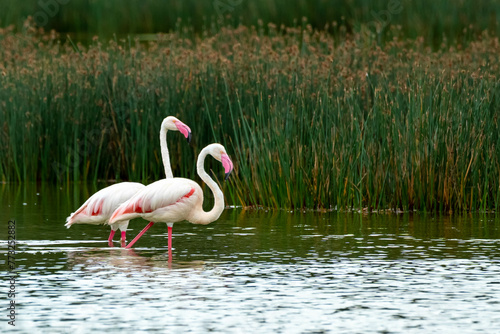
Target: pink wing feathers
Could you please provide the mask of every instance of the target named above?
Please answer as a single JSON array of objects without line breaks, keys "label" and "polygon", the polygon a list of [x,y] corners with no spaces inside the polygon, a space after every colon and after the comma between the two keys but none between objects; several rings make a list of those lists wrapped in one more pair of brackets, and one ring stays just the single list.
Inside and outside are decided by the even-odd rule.
[{"label": "pink wing feathers", "polygon": [[67,218],[65,226],[69,227],[74,224],[84,223],[89,224],[105,224],[116,208],[146,186],[139,183],[127,182],[122,182],[102,189],[93,195],[76,211]]},{"label": "pink wing feathers", "polygon": [[169,207],[193,196],[196,190],[199,186],[191,180],[181,178],[165,179],[157,181],[149,185],[120,206],[113,214],[110,219],[109,224],[124,220],[128,220],[142,216],[144,214],[153,213],[157,210],[168,210]]}]

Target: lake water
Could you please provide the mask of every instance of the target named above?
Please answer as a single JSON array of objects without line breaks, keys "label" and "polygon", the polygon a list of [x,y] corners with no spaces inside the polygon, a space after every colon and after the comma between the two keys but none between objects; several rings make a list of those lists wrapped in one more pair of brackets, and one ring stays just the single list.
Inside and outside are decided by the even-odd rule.
[{"label": "lake water", "polygon": [[[178,223],[173,226],[173,262],[168,262],[166,224],[156,224],[129,250],[121,248],[116,234],[114,247],[107,246],[109,228],[104,226],[77,225],[68,230],[64,226],[65,218],[81,204],[97,188],[78,184],[61,187],[45,185],[0,185],[1,253],[7,255],[8,219],[16,220],[16,327],[8,325],[8,276],[4,270],[1,299],[3,312],[0,328],[22,333],[156,332],[169,333],[498,333],[500,329],[500,220],[493,214],[446,216],[415,214],[345,214],[293,213],[278,211],[227,209],[218,221],[206,226]],[[136,219],[130,225],[127,239],[131,240],[148,222]],[[1,256],[0,260],[5,269],[8,256]]]}]

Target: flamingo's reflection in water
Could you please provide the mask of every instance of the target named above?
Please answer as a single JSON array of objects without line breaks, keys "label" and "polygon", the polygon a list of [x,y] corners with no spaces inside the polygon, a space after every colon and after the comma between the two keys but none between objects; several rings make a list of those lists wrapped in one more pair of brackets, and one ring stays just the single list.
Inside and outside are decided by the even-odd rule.
[{"label": "flamingo's reflection in water", "polygon": [[172,248],[165,253],[149,256],[145,256],[140,254],[151,254],[151,250],[138,250],[116,247],[112,246],[112,248],[95,248],[84,251],[71,251],[67,252],[68,262],[68,266],[73,269],[76,268],[91,272],[96,272],[111,268],[115,271],[120,272],[120,271],[129,272],[132,268],[136,271],[140,271],[144,270],[149,271],[160,268],[177,269],[204,269],[206,262],[201,260],[185,261],[173,261]]}]

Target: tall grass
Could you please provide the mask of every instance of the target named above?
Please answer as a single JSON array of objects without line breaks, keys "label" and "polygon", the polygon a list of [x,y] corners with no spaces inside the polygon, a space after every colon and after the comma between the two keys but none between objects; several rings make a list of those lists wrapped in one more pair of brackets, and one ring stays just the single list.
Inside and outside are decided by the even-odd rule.
[{"label": "tall grass", "polygon": [[307,17],[313,28],[323,29],[327,26],[330,33],[342,35],[346,33],[360,32],[362,28],[368,26],[379,30],[380,38],[384,39],[390,26],[399,26],[403,35],[410,38],[423,36],[428,43],[438,46],[444,41],[454,43],[463,43],[487,29],[493,34],[500,33],[500,0],[479,0],[475,1],[457,0],[421,0],[417,1],[405,0],[294,0],[176,0],[170,1],[148,0],[99,0],[95,1],[83,0],[72,0],[63,5],[58,5],[58,0],[26,0],[20,1],[0,0],[0,27],[15,24],[20,28],[27,16],[31,16],[47,30],[53,29],[66,33],[72,33],[79,39],[87,39],[96,34],[102,35],[168,32],[176,30],[183,25],[192,26],[197,33],[218,29],[223,22],[230,23],[233,27],[257,25],[260,20],[265,26],[269,23],[288,26],[301,26],[301,17]]},{"label": "tall grass", "polygon": [[[391,32],[393,39],[379,47],[376,35],[367,31],[339,41],[326,31],[315,30],[306,22],[302,28],[258,27],[223,28],[212,36],[190,39],[190,33],[181,31],[159,36],[157,41],[145,44],[129,39],[105,41],[96,39],[91,45],[61,44],[55,35],[41,34],[28,25],[23,34],[6,29],[0,31],[0,152],[0,179],[10,181],[43,180],[58,182],[105,179],[125,179],[148,182],[162,177],[158,133],[161,120],[168,115],[176,115],[193,129],[193,147],[188,147],[181,136],[174,133],[168,135],[174,174],[195,178],[195,157],[204,146],[214,141],[221,142],[235,162],[236,172],[224,189],[228,203],[286,208],[342,209],[356,208],[442,211],[497,210],[500,201],[499,116],[500,71],[497,59],[500,49],[499,40],[484,33],[466,46],[442,47],[433,52],[423,37],[413,41],[398,36],[398,28]],[[222,176],[220,166],[211,161],[206,166],[216,176]]]}]

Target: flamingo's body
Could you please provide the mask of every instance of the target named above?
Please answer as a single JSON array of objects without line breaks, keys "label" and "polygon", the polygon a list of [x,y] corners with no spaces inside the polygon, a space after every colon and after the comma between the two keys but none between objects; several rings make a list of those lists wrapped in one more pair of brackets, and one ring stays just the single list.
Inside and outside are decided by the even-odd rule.
[{"label": "flamingo's body", "polygon": [[190,220],[195,212],[192,208],[200,206],[203,202],[203,193],[201,187],[195,182],[191,180],[183,178],[172,178],[160,180],[148,185],[144,191],[139,191],[115,212],[115,217],[119,216],[121,220],[127,219],[128,220],[140,217],[153,222],[168,222],[173,223],[184,220]]},{"label": "flamingo's body", "polygon": [[[204,148],[198,157],[197,168],[198,174],[213,192],[215,200],[214,207],[208,212],[203,211],[203,191],[197,183],[189,179],[181,178],[164,179],[153,183],[140,190],[131,198],[118,207],[109,220],[109,225],[121,221],[141,217],[152,222],[166,222],[169,226],[169,250],[171,243],[171,228],[173,223],[185,220],[195,224],[208,224],[218,219],[223,211],[224,207],[224,197],[222,192],[215,181],[211,179],[204,169],[204,161],[208,153],[222,163],[227,176],[232,172],[233,165],[222,145],[218,144],[211,144]],[[142,233],[126,246],[131,247]]]},{"label": "flamingo's body", "polygon": [[[123,203],[128,200],[145,186],[139,183],[129,182],[122,182],[105,188],[92,195],[81,207],[67,218],[65,226],[69,228],[74,224],[104,224],[109,223],[109,220],[114,211]],[[160,142],[162,158],[166,177],[173,178],[166,139],[167,131],[180,131],[189,141],[191,137],[191,129],[172,115],[163,120],[160,131]],[[129,223],[129,219],[121,219],[111,224],[111,231],[108,240],[111,243],[117,229],[120,229],[122,242],[125,242],[126,230]]]},{"label": "flamingo's body", "polygon": [[[74,224],[106,224],[114,211],[124,202],[131,198],[135,193],[146,187],[142,184],[133,182],[123,182],[121,183],[115,184],[102,189],[94,194],[76,211],[67,218],[65,226],[69,228]],[[129,222],[128,220],[122,220],[110,225],[112,230],[108,241],[112,240],[116,230],[120,229],[121,233],[121,239],[125,241],[125,232],[128,226]]]}]

